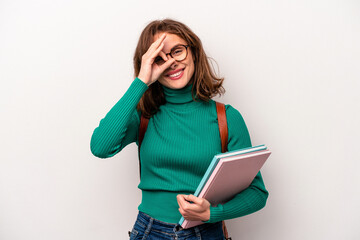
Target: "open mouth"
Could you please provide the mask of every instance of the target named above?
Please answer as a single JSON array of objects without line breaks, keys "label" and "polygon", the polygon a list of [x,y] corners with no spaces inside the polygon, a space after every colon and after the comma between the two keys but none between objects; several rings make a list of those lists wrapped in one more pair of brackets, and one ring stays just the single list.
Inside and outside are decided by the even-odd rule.
[{"label": "open mouth", "polygon": [[172,80],[176,80],[181,78],[183,76],[184,72],[185,67],[184,69],[180,69],[176,71],[171,72],[171,74],[167,74],[166,76]]}]

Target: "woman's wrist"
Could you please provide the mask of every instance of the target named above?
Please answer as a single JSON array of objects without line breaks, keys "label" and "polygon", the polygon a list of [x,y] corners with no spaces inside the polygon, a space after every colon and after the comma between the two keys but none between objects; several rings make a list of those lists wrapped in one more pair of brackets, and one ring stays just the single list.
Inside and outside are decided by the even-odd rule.
[{"label": "woman's wrist", "polygon": [[150,86],[149,80],[148,82],[145,77],[140,75],[138,75],[137,78],[141,80],[143,82],[148,86]]}]

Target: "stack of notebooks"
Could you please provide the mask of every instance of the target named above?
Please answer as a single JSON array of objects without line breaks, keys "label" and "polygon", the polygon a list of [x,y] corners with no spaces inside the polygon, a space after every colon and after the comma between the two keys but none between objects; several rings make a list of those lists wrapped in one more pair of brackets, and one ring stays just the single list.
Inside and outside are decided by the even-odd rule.
[{"label": "stack of notebooks", "polygon": [[[215,155],[194,194],[194,196],[207,199],[213,207],[219,204],[223,204],[230,200],[236,195],[248,187],[251,183],[271,153],[264,144],[263,145],[247,148],[219,154]],[[186,220],[182,217],[178,223],[185,229],[202,224],[204,223],[201,221],[192,221]]]}]

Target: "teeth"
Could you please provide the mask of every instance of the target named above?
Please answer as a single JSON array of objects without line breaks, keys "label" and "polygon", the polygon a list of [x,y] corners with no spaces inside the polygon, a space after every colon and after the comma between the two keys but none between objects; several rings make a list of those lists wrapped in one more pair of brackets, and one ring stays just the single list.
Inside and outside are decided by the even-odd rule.
[{"label": "teeth", "polygon": [[176,77],[180,75],[182,71],[180,71],[174,74],[168,76],[170,77]]}]

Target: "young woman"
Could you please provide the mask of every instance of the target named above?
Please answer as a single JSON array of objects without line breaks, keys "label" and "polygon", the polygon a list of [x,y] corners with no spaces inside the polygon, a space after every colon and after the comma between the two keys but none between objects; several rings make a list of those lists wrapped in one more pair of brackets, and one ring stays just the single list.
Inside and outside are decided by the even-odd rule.
[{"label": "young woman", "polygon": [[[222,85],[224,79],[215,76],[199,39],[185,24],[169,19],[150,22],[141,34],[134,56],[134,70],[136,77],[126,92],[101,121],[99,125],[94,131],[91,141],[91,150],[94,155],[101,158],[112,157],[133,141],[139,146],[139,128],[141,116],[150,118],[147,129],[140,148],[141,170],[141,180],[138,187],[142,190],[142,201],[138,208],[139,213],[129,239],[224,239],[221,221],[246,215],[259,210],[265,206],[268,194],[259,172],[249,187],[225,204],[214,207],[207,200],[191,195],[195,190],[214,155],[221,152],[221,144],[215,103],[211,98],[224,92]],[[248,131],[240,113],[230,105],[226,105],[226,111],[228,130],[228,151],[252,146]],[[189,220],[202,220],[204,224],[188,229],[182,229],[178,224],[181,216]]]}]

